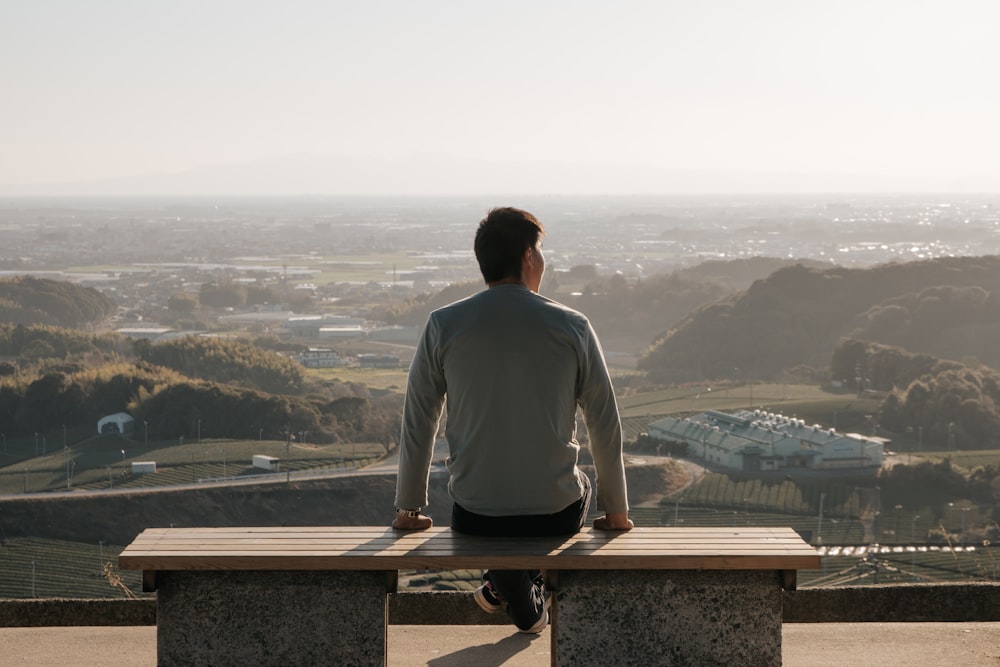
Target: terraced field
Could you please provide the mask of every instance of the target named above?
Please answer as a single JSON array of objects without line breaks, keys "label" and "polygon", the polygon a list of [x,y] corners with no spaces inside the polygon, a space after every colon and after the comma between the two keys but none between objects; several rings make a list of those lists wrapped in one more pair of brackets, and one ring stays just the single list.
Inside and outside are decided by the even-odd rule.
[{"label": "terraced field", "polygon": [[64,597],[85,598],[119,598],[128,596],[124,589],[111,584],[105,570],[109,565],[112,576],[120,576],[124,586],[137,595],[141,595],[141,573],[137,571],[117,571],[117,555],[124,549],[124,545],[90,544],[38,538],[16,538],[0,542],[0,598]]}]

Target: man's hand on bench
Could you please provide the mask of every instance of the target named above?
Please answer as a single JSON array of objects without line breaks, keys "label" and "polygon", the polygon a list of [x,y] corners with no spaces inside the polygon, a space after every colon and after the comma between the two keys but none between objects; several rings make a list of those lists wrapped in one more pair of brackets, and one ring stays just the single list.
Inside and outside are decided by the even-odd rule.
[{"label": "man's hand on bench", "polygon": [[604,516],[595,519],[593,525],[594,529],[609,531],[630,531],[634,526],[633,521],[628,518],[627,512],[614,513],[610,512]]},{"label": "man's hand on bench", "polygon": [[391,525],[394,529],[405,530],[423,530],[431,527],[433,523],[431,518],[422,514],[418,514],[412,517],[402,513],[397,513]]}]

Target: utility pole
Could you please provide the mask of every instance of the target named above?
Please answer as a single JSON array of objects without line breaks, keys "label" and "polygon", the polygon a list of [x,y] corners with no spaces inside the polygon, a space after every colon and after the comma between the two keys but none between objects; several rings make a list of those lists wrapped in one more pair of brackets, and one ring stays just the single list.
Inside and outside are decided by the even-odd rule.
[{"label": "utility pole", "polygon": [[823,516],[824,502],[826,493],[820,493],[820,498],[818,519],[817,530],[817,534],[816,545],[822,545],[822,533],[821,535],[822,527]]},{"label": "utility pole", "polygon": [[290,427],[287,431],[286,440],[286,454],[285,458],[286,476],[286,484],[290,484],[290,443],[293,437]]}]

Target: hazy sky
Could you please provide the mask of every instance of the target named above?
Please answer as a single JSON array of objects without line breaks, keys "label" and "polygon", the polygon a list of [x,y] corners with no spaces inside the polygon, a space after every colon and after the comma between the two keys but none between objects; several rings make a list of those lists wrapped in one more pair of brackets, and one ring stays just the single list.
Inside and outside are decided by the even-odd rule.
[{"label": "hazy sky", "polygon": [[298,155],[400,158],[421,154],[480,159],[527,168],[538,163],[551,173],[562,163],[787,175],[790,190],[800,175],[875,175],[900,189],[1000,191],[1000,85],[1000,3],[995,0],[815,0],[487,1],[102,0],[4,0],[0,10],[0,185],[86,181]]}]

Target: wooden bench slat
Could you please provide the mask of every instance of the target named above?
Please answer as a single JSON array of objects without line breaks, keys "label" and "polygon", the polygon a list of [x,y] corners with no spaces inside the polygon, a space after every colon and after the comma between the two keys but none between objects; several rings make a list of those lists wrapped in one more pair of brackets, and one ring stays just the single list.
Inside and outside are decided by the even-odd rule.
[{"label": "wooden bench slat", "polygon": [[372,540],[364,542],[334,538],[248,538],[240,540],[222,540],[213,537],[201,538],[186,538],[175,540],[143,541],[133,543],[140,545],[154,545],[158,548],[192,548],[212,543],[221,547],[263,544],[286,546],[346,547],[368,551],[410,551],[414,549],[439,548],[472,549],[495,549],[521,551],[536,551],[547,546],[552,551],[563,549],[628,549],[641,550],[677,546],[708,546],[719,544],[732,548],[761,546],[765,547],[796,548],[796,543],[791,540],[756,540],[751,537],[737,537],[726,539],[722,537],[706,539],[684,538],[665,540],[636,540],[605,542],[579,542],[567,545],[549,546],[554,543],[528,542],[467,540],[434,540],[420,543],[394,542],[383,540]]},{"label": "wooden bench slat", "polygon": [[319,570],[462,569],[471,568],[622,569],[804,569],[820,567],[819,555],[789,528],[676,528],[638,529],[625,533],[608,533],[586,529],[570,537],[505,539],[462,535],[442,527],[416,532],[402,532],[380,527],[225,527],[181,529],[150,529],[141,534],[119,557],[120,566],[127,569],[160,570],[225,569],[258,570]]},{"label": "wooden bench slat", "polygon": [[624,543],[586,543],[552,547],[542,544],[504,543],[499,542],[491,543],[431,542],[417,545],[376,543],[357,544],[341,541],[303,540],[256,540],[237,541],[212,540],[198,541],[148,543],[134,544],[133,549],[194,550],[206,547],[230,549],[266,547],[295,549],[306,548],[344,550],[360,553],[375,553],[390,552],[405,553],[418,550],[450,550],[472,552],[512,552],[537,553],[544,550],[550,553],[558,553],[569,550],[593,550],[646,552],[667,549],[701,549],[722,548],[728,550],[785,549],[792,552],[798,551],[802,548],[792,542],[738,541],[687,541]]},{"label": "wooden bench slat", "polygon": [[554,562],[529,556],[486,557],[480,556],[427,556],[416,558],[344,559],[317,554],[298,559],[290,558],[285,554],[260,554],[250,557],[229,555],[189,557],[179,561],[156,559],[145,562],[141,557],[133,561],[133,568],[158,571],[185,570],[391,570],[425,569],[438,570],[473,569],[575,569],[590,570],[613,569],[656,570],[781,570],[810,568],[816,566],[811,560],[803,559],[796,560],[782,555],[750,558],[743,556],[676,555],[666,558],[625,558],[600,555],[575,556]]},{"label": "wooden bench slat", "polygon": [[[476,536],[459,534],[446,527],[436,527],[423,531],[400,531],[387,527],[353,526],[279,527],[270,526],[251,527],[222,527],[159,528],[148,528],[138,537],[192,535],[197,536],[212,534],[223,536],[231,534],[337,535],[350,536],[368,536],[375,535],[390,536],[394,539],[423,539],[422,536],[461,535],[465,538],[471,538]],[[693,535],[716,534],[730,535],[751,534],[758,537],[770,534],[786,536],[790,533],[796,535],[789,527],[668,527],[654,528],[638,527],[626,533],[602,533],[586,527],[576,534],[566,539],[572,539],[581,535],[599,534],[618,536],[626,536],[630,539],[637,539],[642,536],[655,535],[659,536],[667,532],[671,535]],[[483,538],[487,539],[508,539],[506,538]]]},{"label": "wooden bench slat", "polygon": [[575,553],[614,553],[639,555],[686,551],[707,552],[718,551],[737,554],[764,551],[793,555],[799,553],[813,553],[780,545],[763,545],[685,544],[638,547],[622,545],[607,545],[599,547],[585,547],[581,546],[555,550],[506,547],[473,548],[468,546],[427,545],[417,549],[368,547],[354,548],[342,545],[302,544],[200,544],[196,545],[163,545],[137,548],[129,551],[128,555],[141,551],[177,554],[187,552],[194,553],[207,550],[218,551],[238,551],[279,550],[290,552],[313,551],[368,557],[384,555],[401,555],[425,553],[454,554],[513,554],[559,556]]}]

